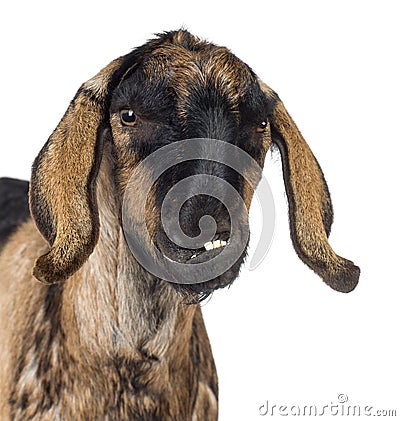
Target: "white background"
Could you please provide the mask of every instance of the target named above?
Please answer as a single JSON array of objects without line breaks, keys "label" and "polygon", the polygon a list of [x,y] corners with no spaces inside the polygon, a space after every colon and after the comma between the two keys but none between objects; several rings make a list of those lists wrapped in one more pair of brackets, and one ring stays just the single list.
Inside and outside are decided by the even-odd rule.
[{"label": "white background", "polygon": [[[110,61],[144,42],[155,33],[185,26],[193,33],[229,48],[252,67],[282,98],[323,168],[333,199],[335,218],[330,241],[337,253],[356,262],[361,268],[360,285],[349,295],[334,292],[298,259],[291,245],[288,228],[286,203],[279,154],[267,158],[265,172],[275,196],[277,218],[274,242],[264,262],[253,272],[243,269],[240,277],[229,290],[218,291],[203,308],[219,374],[220,390],[220,420],[259,420],[258,409],[268,399],[271,405],[335,404],[339,393],[348,394],[350,404],[371,405],[378,409],[400,409],[399,283],[399,130],[399,14],[396,1],[297,1],[221,2],[204,0],[196,2],[73,1],[55,2],[21,0],[2,4],[0,13],[1,67],[1,108],[0,175],[28,179],[32,161],[58,122],[79,86]],[[259,232],[259,222],[256,215],[252,222],[252,231]]]}]

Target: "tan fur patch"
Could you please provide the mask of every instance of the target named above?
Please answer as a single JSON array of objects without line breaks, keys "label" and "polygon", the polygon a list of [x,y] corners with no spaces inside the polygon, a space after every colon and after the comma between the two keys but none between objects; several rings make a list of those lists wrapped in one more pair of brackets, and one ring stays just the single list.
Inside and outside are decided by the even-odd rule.
[{"label": "tan fur patch", "polygon": [[83,88],[93,93],[93,95],[103,101],[108,93],[108,85],[114,72],[119,69],[123,61],[122,57],[119,58],[112,61],[109,65],[104,68],[92,78],[83,84]]},{"label": "tan fur patch", "polygon": [[39,229],[52,246],[50,252],[38,259],[34,271],[36,277],[46,284],[64,280],[74,272],[90,254],[97,240],[98,230],[97,211],[94,207],[92,184],[101,158],[97,136],[97,130],[103,118],[103,103],[106,97],[108,85],[112,75],[121,64],[123,59],[119,58],[111,63],[83,85],[83,93],[79,94],[71,104],[62,120],[35,161],[30,194],[31,210]]},{"label": "tan fur patch", "polygon": [[184,46],[173,44],[166,45],[156,49],[144,65],[144,72],[149,79],[167,77],[170,85],[175,91],[181,103],[181,114],[185,113],[185,104],[194,93],[197,87],[209,86],[225,94],[232,104],[232,109],[236,109],[240,100],[244,96],[246,85],[253,79],[249,69],[227,49],[223,47],[212,47],[199,40],[193,47],[192,51],[187,50]]}]

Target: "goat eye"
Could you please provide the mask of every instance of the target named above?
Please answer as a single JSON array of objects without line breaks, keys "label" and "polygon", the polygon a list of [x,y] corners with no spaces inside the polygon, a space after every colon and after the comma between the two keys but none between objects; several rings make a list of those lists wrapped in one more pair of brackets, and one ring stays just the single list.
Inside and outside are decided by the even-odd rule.
[{"label": "goat eye", "polygon": [[262,121],[257,128],[257,132],[259,132],[260,133],[265,131],[267,127],[267,121]]},{"label": "goat eye", "polygon": [[132,110],[130,109],[122,109],[120,112],[120,119],[123,125],[129,126],[133,126],[135,124],[136,120],[136,116]]}]

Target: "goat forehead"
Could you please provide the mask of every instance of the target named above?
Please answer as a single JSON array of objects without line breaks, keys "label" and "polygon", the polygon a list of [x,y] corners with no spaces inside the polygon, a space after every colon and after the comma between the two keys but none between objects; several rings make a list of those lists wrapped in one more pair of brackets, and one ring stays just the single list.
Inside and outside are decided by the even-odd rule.
[{"label": "goat forehead", "polygon": [[236,105],[245,94],[250,83],[254,82],[255,78],[248,66],[246,65],[227,49],[223,47],[216,47],[210,44],[202,44],[202,48],[189,50],[181,46],[173,45],[167,45],[157,49],[153,53],[143,64],[143,72],[149,80],[167,79],[169,84],[181,99],[187,99],[198,89],[204,87],[211,87],[225,95]]}]

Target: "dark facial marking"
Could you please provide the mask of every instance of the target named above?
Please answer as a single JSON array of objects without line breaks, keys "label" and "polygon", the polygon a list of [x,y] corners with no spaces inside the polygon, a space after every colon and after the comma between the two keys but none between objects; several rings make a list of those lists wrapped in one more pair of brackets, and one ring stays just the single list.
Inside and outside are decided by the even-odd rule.
[{"label": "dark facial marking", "polygon": [[[234,144],[248,153],[262,166],[266,150],[265,139],[271,107],[261,90],[251,69],[226,49],[184,38],[181,44],[167,44],[159,47],[130,72],[114,93],[109,113],[120,116],[112,122],[115,139],[121,138],[117,133],[123,133],[126,140],[123,145],[117,145],[118,154],[128,156],[135,156],[134,160],[117,158],[117,162],[123,162],[132,169],[137,163],[162,146],[185,139],[196,138],[214,138]],[[201,160],[182,163],[167,170],[157,183],[150,199],[149,212],[152,216],[148,227],[159,248],[173,260],[186,261],[194,254],[202,254],[200,249],[192,250],[179,247],[166,237],[160,222],[160,211],[165,195],[178,181],[194,175],[205,174],[215,176],[226,181],[234,187],[247,203],[253,192],[241,174],[222,164]],[[209,239],[229,239],[230,222],[227,210],[217,199],[203,195],[196,195],[188,200],[181,208],[179,219],[181,227],[187,235],[194,237],[199,234],[198,222],[203,215],[211,215],[217,223],[217,235]],[[245,256],[245,252],[232,268],[218,278],[201,284],[178,286],[176,288],[193,293],[208,293],[216,288],[225,286],[235,279]],[[129,112],[135,116],[133,125],[121,120],[123,116],[129,118]],[[243,225],[247,224],[247,218],[243,218]],[[209,256],[217,254],[215,249]]]}]

